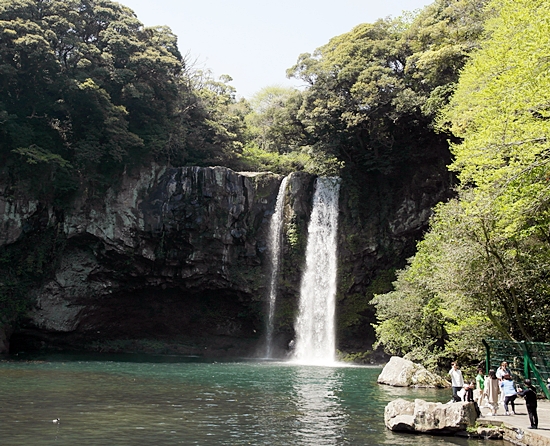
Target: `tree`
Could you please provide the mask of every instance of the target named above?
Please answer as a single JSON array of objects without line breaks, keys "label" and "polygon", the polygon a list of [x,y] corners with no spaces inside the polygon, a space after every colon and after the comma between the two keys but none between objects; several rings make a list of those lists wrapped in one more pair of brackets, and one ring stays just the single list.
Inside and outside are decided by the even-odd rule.
[{"label": "tree", "polygon": [[548,240],[550,191],[548,185],[549,167],[548,163],[550,128],[548,120],[550,100],[547,49],[550,44],[550,25],[546,19],[550,6],[544,1],[523,1],[493,0],[489,6],[496,14],[488,21],[486,30],[487,40],[481,49],[465,68],[453,99],[441,116],[442,125],[446,125],[464,141],[451,147],[456,158],[451,168],[457,171],[464,188],[474,188],[467,200],[472,208],[488,208],[494,219],[491,235],[499,244],[489,252],[508,274],[503,295],[504,305],[510,303],[511,308],[507,308],[507,328],[512,337],[524,339],[546,339],[549,333],[545,320],[548,316],[546,278],[550,270]]},{"label": "tree", "polygon": [[414,159],[430,156],[428,147],[446,147],[445,135],[436,134],[432,128],[436,108],[447,101],[469,52],[473,50],[481,29],[478,18],[483,0],[439,0],[416,16],[379,20],[373,24],[361,24],[350,32],[336,37],[312,54],[302,54],[295,66],[288,70],[288,75],[302,79],[310,86],[303,94],[303,104],[298,115],[315,149],[335,156],[363,174],[367,172],[389,174],[408,164]]},{"label": "tree", "polygon": [[[376,297],[379,323],[377,329],[380,341],[390,349],[411,352],[427,346],[432,355],[474,357],[473,346],[481,350],[480,340],[484,334],[519,340],[549,341],[550,337],[550,315],[548,278],[550,274],[550,228],[549,147],[549,82],[547,50],[550,44],[549,4],[544,1],[493,0],[487,5],[492,17],[487,21],[484,41],[466,65],[449,104],[440,114],[439,125],[461,139],[451,147],[455,158],[451,168],[457,172],[461,183],[457,198],[436,208],[430,228],[408,268],[399,275],[394,292]],[[421,302],[413,309],[418,318],[434,302],[442,316],[445,338],[431,335],[413,346],[391,331],[393,321],[402,323],[401,308],[408,308],[406,301],[411,299]],[[422,321],[414,331],[426,328]],[[432,347],[438,342],[441,346],[440,352]]]},{"label": "tree", "polygon": [[296,118],[302,102],[301,93],[295,89],[276,86],[264,87],[250,99],[251,112],[246,118],[253,141],[261,149],[268,152],[286,153],[297,150],[302,146],[307,145],[307,140],[301,122]]},{"label": "tree", "polygon": [[298,117],[303,123],[306,132],[314,138],[317,150],[327,152],[349,163],[355,163],[383,170],[390,167],[389,155],[394,147],[393,125],[389,116],[393,111],[391,102],[397,91],[402,88],[402,71],[405,63],[404,56],[400,54],[398,44],[400,36],[398,25],[388,20],[381,20],[373,24],[360,25],[347,34],[333,38],[328,44],[320,48],[313,54],[302,54],[295,66],[288,71],[289,75],[299,78],[310,85],[303,95],[303,104]]},{"label": "tree", "polygon": [[189,150],[185,164],[206,165],[224,165],[231,167],[242,151],[245,137],[245,116],[248,112],[248,104],[244,101],[236,102],[235,93],[235,88],[230,85],[232,78],[227,75],[222,75],[219,79],[215,79],[210,71],[197,70],[190,75],[190,90],[194,92],[194,102],[189,108],[192,124],[186,131],[186,138],[189,143]]},{"label": "tree", "polygon": [[89,190],[111,184],[126,167],[155,160],[178,165],[220,163],[235,156],[242,146],[240,131],[243,118],[229,112],[235,101],[233,93],[218,90],[220,85],[197,85],[194,80],[197,76],[186,64],[178,49],[176,36],[166,27],[145,28],[130,9],[108,0],[0,0],[0,121],[0,163],[9,167],[10,178],[21,186],[24,180],[32,183],[27,187],[42,198],[51,198],[76,189],[80,183],[87,183]]},{"label": "tree", "polygon": [[421,104],[421,109],[424,114],[433,118],[441,107],[447,103],[456,85],[459,73],[473,51],[478,48],[485,18],[487,0],[440,0],[433,3],[422,10],[405,31],[402,40],[410,55],[407,59],[405,71],[410,77],[410,89],[406,97],[414,98],[414,102]]},{"label": "tree", "polygon": [[[14,164],[13,152],[23,156],[32,165],[19,169],[24,172],[35,163],[49,165],[48,175],[41,180],[55,179],[61,168],[66,173],[85,170],[90,176],[109,172],[139,157],[145,144],[154,153],[162,150],[170,136],[169,122],[176,111],[178,99],[178,79],[182,73],[182,58],[177,50],[175,36],[166,28],[144,28],[129,8],[106,0],[58,1],[19,0],[14,2],[3,0],[0,4],[0,40],[1,70],[4,75],[0,93],[5,123],[2,129],[2,159],[8,164]],[[44,170],[40,168],[33,169],[33,174]]]}]

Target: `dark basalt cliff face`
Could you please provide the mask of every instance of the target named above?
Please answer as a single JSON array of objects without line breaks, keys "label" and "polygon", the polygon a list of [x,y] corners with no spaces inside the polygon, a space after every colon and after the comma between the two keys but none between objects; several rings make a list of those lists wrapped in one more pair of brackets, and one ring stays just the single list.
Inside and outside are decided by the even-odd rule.
[{"label": "dark basalt cliff face", "polygon": [[[123,182],[100,199],[80,199],[65,213],[29,200],[2,197],[0,202],[3,254],[24,264],[26,257],[32,258],[33,268],[49,271],[25,290],[33,305],[23,322],[15,326],[5,323],[4,338],[11,334],[11,350],[49,347],[112,350],[158,350],[188,354],[251,355],[260,343],[264,328],[263,322],[266,275],[264,256],[266,249],[266,233],[282,177],[271,174],[236,173],[223,167],[169,169],[157,167],[124,178]],[[288,205],[299,213],[301,221],[306,221],[310,197],[302,191],[311,189],[314,177],[296,173],[291,183],[298,194],[290,192]],[[33,261],[40,255],[48,257],[48,266]],[[298,270],[293,281],[299,281]]]},{"label": "dark basalt cliff face", "polygon": [[[30,303],[24,318],[15,323],[14,315],[21,305],[1,304],[0,350],[16,351],[43,348],[66,348],[105,351],[137,351],[218,356],[251,356],[261,351],[265,329],[267,289],[267,232],[282,177],[268,173],[237,173],[225,168],[165,168],[157,166],[127,176],[100,199],[82,197],[64,211],[19,197],[0,195],[0,259],[5,283],[16,281],[7,297]],[[431,207],[449,191],[444,167],[389,181],[373,181],[369,188],[342,185],[340,230],[339,343],[342,349],[354,350],[367,349],[372,341],[369,287],[390,268],[404,265],[404,259],[413,253],[415,241],[426,226]],[[284,245],[274,334],[280,356],[292,336],[315,177],[297,172],[290,177],[285,203]]]},{"label": "dark basalt cliff face", "polygon": [[416,244],[427,230],[433,207],[438,203],[449,199],[453,194],[452,189],[453,179],[445,166],[449,163],[448,152],[443,149],[432,151],[432,158],[424,159],[424,163],[413,163],[402,167],[389,175],[367,175],[359,181],[350,182],[341,189],[340,203],[339,248],[339,287],[337,312],[339,348],[347,352],[364,351],[370,347],[374,338],[374,330],[372,324],[375,320],[374,308],[368,304],[374,295],[391,291],[396,270],[405,267],[407,261],[416,251]]}]

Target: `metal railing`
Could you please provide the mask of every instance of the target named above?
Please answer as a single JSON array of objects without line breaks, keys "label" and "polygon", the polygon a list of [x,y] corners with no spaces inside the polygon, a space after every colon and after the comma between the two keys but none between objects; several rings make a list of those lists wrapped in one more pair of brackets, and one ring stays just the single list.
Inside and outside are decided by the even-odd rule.
[{"label": "metal railing", "polygon": [[491,369],[497,370],[502,361],[506,361],[512,373],[514,380],[522,385],[523,379],[531,379],[538,393],[544,394],[550,400],[550,391],[547,387],[547,382],[546,378],[550,377],[550,343],[489,339],[483,339],[482,341],[486,349],[486,373]]}]

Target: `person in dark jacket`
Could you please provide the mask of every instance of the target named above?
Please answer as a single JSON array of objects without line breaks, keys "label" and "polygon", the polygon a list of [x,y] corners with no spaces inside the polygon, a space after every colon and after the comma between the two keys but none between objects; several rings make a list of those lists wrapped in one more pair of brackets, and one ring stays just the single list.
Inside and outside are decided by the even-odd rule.
[{"label": "person in dark jacket", "polygon": [[473,392],[474,386],[475,385],[471,382],[468,384],[464,384],[463,389],[464,389],[463,400],[465,402],[474,402]]},{"label": "person in dark jacket", "polygon": [[524,381],[526,388],[526,390],[518,389],[518,395],[523,397],[525,399],[525,403],[528,413],[531,425],[530,428],[534,429],[538,428],[537,400],[536,389],[533,387],[530,379],[525,379]]},{"label": "person in dark jacket", "polygon": [[468,383],[470,384],[465,384],[464,387],[464,392],[463,401],[466,402],[473,402],[478,417],[482,416],[481,415],[481,412],[478,403],[474,399],[474,393],[475,383],[473,382]]}]

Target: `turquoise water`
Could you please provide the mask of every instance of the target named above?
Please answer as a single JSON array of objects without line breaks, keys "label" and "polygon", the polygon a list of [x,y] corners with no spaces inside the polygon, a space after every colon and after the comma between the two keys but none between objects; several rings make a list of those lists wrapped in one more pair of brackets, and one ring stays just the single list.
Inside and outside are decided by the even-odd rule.
[{"label": "turquoise water", "polygon": [[[381,369],[373,367],[312,367],[270,362],[201,362],[197,360],[165,357],[106,357],[51,356],[31,361],[0,361],[0,445],[237,445],[441,445],[450,444],[473,445],[477,442],[451,438],[397,434],[388,431],[383,425],[383,411],[387,402],[398,397],[414,398],[418,397],[434,401],[448,401],[448,391],[400,389],[376,385],[376,379]],[[51,421],[56,418],[61,419],[58,425]]]}]

